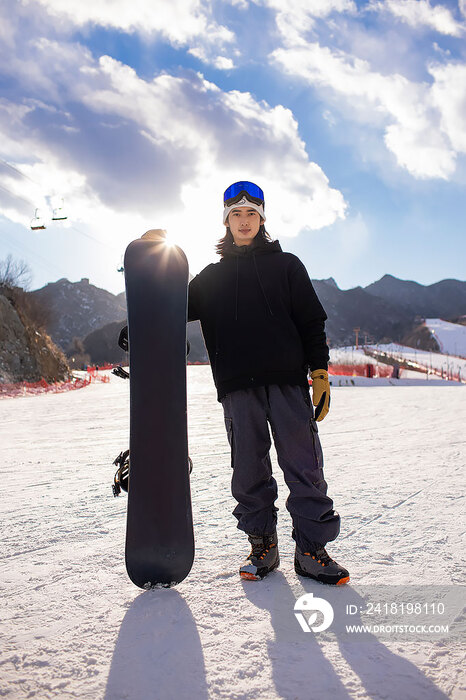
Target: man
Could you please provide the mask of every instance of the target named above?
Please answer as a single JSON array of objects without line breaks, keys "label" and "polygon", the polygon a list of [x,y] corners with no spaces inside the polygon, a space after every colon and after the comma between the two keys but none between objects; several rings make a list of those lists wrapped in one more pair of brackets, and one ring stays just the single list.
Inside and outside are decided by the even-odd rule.
[{"label": "man", "polygon": [[[331,584],[341,584],[349,581],[349,573],[326,554],[325,544],[339,536],[340,518],[328,496],[323,471],[323,459],[316,421],[322,420],[329,411],[330,393],[327,370],[329,357],[324,327],[326,316],[303,264],[294,254],[282,252],[279,241],[272,241],[265,229],[264,194],[255,183],[240,181],[228,187],[224,194],[223,222],[227,231],[216,247],[222,260],[206,267],[189,285],[189,320],[200,320],[219,400],[223,407],[228,439],[231,447],[232,493],[238,504],[233,512],[238,521],[237,527],[247,533],[253,549],[239,571],[243,579],[259,580],[279,565],[276,526],[277,485],[272,473],[269,451],[271,446],[270,425],[279,463],[290,493],[286,504],[293,521],[292,536],[296,542],[295,569],[298,574]],[[313,402],[316,407],[315,416],[309,394],[308,371],[310,367],[313,384]]]}]

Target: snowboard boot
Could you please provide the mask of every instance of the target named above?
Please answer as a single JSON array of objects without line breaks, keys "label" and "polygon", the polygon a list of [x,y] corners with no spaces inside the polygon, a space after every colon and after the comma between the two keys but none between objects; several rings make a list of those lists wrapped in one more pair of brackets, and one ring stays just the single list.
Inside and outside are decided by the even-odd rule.
[{"label": "snowboard boot", "polygon": [[320,545],[319,547],[309,552],[302,552],[296,546],[294,565],[296,573],[302,576],[312,578],[322,583],[328,584],[339,585],[347,583],[350,579],[349,572],[330,557],[326,551],[324,546]]},{"label": "snowboard boot", "polygon": [[248,557],[240,568],[240,575],[242,579],[249,580],[260,580],[273,570],[279,566],[279,558],[277,532],[270,535],[259,535],[249,534],[248,538],[252,548]]}]

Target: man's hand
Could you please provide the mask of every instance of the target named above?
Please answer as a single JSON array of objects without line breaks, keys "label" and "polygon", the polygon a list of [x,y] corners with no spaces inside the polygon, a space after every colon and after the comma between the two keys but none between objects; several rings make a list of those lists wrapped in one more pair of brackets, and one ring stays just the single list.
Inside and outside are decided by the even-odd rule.
[{"label": "man's hand", "polygon": [[123,350],[127,352],[129,351],[128,330],[128,326],[126,325],[121,329],[118,340],[118,344]]},{"label": "man's hand", "polygon": [[328,372],[325,370],[318,370],[313,371],[311,374],[312,382],[312,394],[313,404],[315,407],[315,420],[318,422],[323,420],[329,411],[330,401],[330,386],[328,378]]}]

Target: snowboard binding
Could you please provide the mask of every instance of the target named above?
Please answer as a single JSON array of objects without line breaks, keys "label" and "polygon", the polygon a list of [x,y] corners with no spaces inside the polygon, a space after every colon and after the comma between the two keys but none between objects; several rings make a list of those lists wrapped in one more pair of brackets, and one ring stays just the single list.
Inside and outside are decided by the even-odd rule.
[{"label": "snowboard binding", "polygon": [[118,497],[122,490],[128,493],[129,473],[129,450],[121,452],[112,464],[119,466],[115,474],[112,489],[114,497]]},{"label": "snowboard binding", "polygon": [[[119,496],[122,490],[128,492],[130,465],[129,454],[129,450],[120,452],[120,453],[113,462],[113,465],[117,466],[118,468],[115,474],[112,489],[114,497]],[[188,455],[188,463],[189,473],[191,474],[193,467],[193,463],[190,457]]]},{"label": "snowboard binding", "polygon": [[120,366],[116,366],[118,367],[113,368],[112,373],[117,376],[124,379],[129,379],[129,373]]}]

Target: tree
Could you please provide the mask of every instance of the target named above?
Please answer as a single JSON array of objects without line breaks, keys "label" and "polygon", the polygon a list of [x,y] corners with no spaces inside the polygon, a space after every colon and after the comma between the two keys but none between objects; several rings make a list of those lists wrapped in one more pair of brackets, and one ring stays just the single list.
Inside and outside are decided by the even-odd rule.
[{"label": "tree", "polygon": [[0,261],[0,286],[8,289],[12,289],[16,287],[26,289],[30,286],[32,279],[32,274],[30,268],[24,260],[15,260],[10,253],[5,259]]}]

